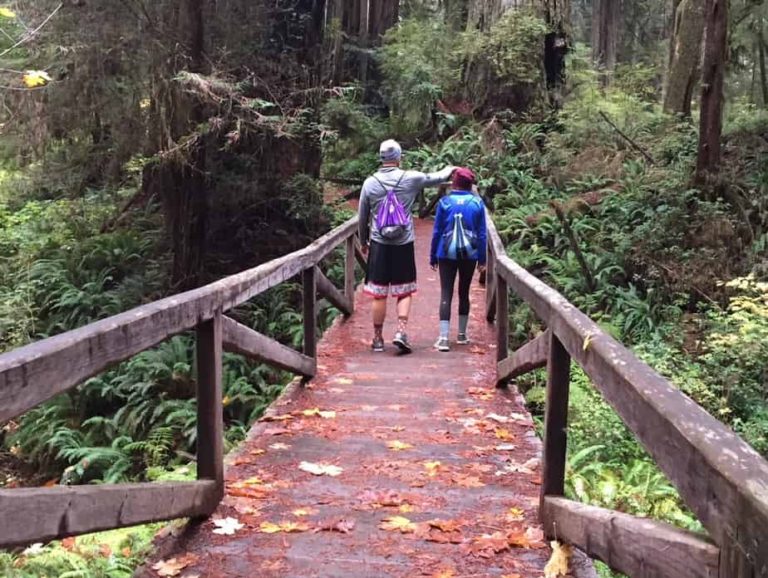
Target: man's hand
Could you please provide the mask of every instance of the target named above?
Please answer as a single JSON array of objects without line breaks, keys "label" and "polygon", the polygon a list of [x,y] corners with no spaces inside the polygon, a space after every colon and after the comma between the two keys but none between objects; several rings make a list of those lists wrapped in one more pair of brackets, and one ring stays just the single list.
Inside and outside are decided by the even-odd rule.
[{"label": "man's hand", "polygon": [[363,255],[363,256],[367,257],[369,252],[369,245],[367,244],[362,244],[361,247],[361,251]]}]

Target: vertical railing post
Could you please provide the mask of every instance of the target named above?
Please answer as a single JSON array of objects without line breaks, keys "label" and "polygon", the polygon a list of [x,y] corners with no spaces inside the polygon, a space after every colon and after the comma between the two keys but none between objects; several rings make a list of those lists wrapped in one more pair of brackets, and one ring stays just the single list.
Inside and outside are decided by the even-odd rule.
[{"label": "vertical railing post", "polygon": [[303,293],[303,316],[304,342],[303,351],[305,355],[314,359],[316,357],[317,325],[316,288],[316,266],[314,265],[303,271],[302,277]]},{"label": "vertical railing post", "polygon": [[356,259],[355,252],[355,235],[353,234],[346,239],[345,248],[345,268],[344,289],[345,295],[349,300],[353,311],[354,310],[355,292],[355,263]]},{"label": "vertical railing post", "polygon": [[495,297],[497,289],[496,277],[495,273],[496,269],[496,256],[494,253],[493,246],[489,238],[487,246],[486,261],[485,287],[486,307],[486,320],[491,323],[494,322],[496,312],[495,301]]},{"label": "vertical railing post", "polygon": [[564,496],[564,486],[566,463],[567,428],[571,358],[553,330],[551,334],[547,367],[547,384],[544,429],[544,441],[541,494],[542,502],[545,496]]},{"label": "vertical railing post", "polygon": [[[509,340],[508,329],[509,325],[508,310],[508,289],[506,280],[501,275],[495,274],[496,298],[496,318],[497,340],[497,365],[508,357],[508,344]],[[506,380],[499,379],[498,368],[497,371],[497,387],[506,387]]]},{"label": "vertical railing post", "polygon": [[222,324],[221,311],[217,311],[212,319],[199,324],[196,331],[197,371],[197,475],[198,479],[216,480],[217,491],[214,499],[205,506],[211,514],[224,494],[223,453],[223,444],[224,434],[223,430],[222,351]]}]

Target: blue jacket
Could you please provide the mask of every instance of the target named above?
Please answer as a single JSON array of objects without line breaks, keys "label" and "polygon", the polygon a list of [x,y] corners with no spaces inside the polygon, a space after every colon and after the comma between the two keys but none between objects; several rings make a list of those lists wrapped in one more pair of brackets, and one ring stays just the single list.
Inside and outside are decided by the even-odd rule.
[{"label": "blue jacket", "polygon": [[469,191],[460,191],[454,190],[448,195],[442,198],[438,204],[436,216],[434,224],[430,257],[430,264],[435,265],[439,259],[447,258],[444,243],[445,235],[454,225],[454,215],[461,213],[465,227],[470,228],[475,233],[478,243],[478,263],[484,266],[486,262],[486,252],[487,238],[485,212],[485,208],[482,200]]}]

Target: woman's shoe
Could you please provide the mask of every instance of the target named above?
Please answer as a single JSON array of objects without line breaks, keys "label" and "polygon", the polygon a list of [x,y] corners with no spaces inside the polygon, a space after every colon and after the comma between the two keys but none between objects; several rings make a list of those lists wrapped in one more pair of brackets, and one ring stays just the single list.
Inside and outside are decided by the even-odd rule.
[{"label": "woman's shoe", "polygon": [[470,343],[470,341],[466,334],[467,333],[459,333],[457,337],[457,339],[456,343],[460,345],[466,345]]},{"label": "woman's shoe", "polygon": [[439,337],[434,346],[437,350],[442,352],[446,352],[450,351],[449,342],[447,338],[443,337]]}]

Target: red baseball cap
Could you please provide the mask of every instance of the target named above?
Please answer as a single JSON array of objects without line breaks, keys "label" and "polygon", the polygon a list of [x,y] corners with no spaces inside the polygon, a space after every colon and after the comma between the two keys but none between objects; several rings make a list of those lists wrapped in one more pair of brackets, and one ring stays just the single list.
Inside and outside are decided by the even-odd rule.
[{"label": "red baseball cap", "polygon": [[457,190],[471,190],[473,184],[475,184],[476,180],[474,173],[468,168],[462,167],[457,169],[453,172],[452,179],[452,187]]}]

